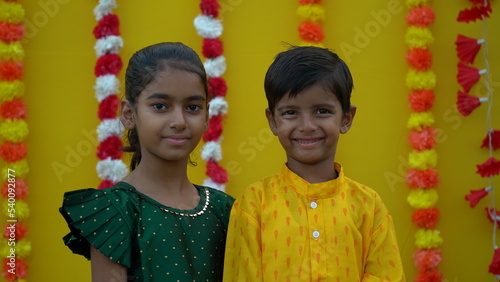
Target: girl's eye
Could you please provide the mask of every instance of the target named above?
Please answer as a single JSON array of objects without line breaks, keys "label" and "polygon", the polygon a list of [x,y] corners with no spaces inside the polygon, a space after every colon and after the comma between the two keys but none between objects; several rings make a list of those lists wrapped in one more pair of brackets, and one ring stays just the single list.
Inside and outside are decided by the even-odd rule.
[{"label": "girl's eye", "polygon": [[154,105],[153,103],[153,108],[156,110],[166,110],[167,108],[165,104],[161,103],[155,103]]},{"label": "girl's eye", "polygon": [[198,105],[194,104],[190,105],[186,108],[190,111],[198,111],[202,109],[202,107]]}]

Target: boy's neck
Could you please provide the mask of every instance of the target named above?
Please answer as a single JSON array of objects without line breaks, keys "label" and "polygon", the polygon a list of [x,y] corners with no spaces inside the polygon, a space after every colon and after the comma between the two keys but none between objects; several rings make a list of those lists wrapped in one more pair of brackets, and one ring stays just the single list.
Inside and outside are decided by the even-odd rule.
[{"label": "boy's neck", "polygon": [[314,164],[310,164],[302,163],[295,161],[288,160],[286,164],[289,169],[299,176],[305,180],[310,183],[320,183],[329,181],[337,178],[338,174],[335,168],[334,162],[325,162]]}]

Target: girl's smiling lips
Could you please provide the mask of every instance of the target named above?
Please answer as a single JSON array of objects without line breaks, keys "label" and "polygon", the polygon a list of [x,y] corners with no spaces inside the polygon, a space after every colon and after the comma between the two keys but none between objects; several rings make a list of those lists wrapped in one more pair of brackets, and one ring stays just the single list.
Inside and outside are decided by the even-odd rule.
[{"label": "girl's smiling lips", "polygon": [[169,142],[174,145],[182,145],[186,143],[190,138],[186,136],[167,136],[162,138],[166,140]]}]

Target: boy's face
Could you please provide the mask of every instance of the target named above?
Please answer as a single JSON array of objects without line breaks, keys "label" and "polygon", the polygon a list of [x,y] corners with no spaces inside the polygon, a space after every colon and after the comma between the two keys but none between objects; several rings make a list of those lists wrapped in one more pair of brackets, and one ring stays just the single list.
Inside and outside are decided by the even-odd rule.
[{"label": "boy's face", "polygon": [[348,113],[343,113],[341,105],[337,98],[332,92],[328,90],[320,83],[316,83],[301,92],[292,98],[287,93],[276,105],[273,113],[266,109],[266,115],[271,129],[274,135],[278,136],[280,142],[286,152],[289,165],[295,162],[311,165],[323,164],[330,166],[333,164],[337,146],[339,135],[347,132],[351,126],[356,110],[353,105]]}]

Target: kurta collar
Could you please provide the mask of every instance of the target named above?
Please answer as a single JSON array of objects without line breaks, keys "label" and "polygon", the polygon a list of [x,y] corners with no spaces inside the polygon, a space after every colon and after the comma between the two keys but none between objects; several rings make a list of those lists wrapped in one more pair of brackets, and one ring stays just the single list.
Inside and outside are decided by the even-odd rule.
[{"label": "kurta collar", "polygon": [[330,197],[335,194],[339,192],[343,186],[345,182],[345,177],[341,165],[336,162],[334,166],[338,174],[337,178],[329,181],[318,183],[310,183],[292,171],[284,164],[281,170],[281,175],[286,183],[289,184],[292,189],[298,193],[311,199],[317,199]]}]

